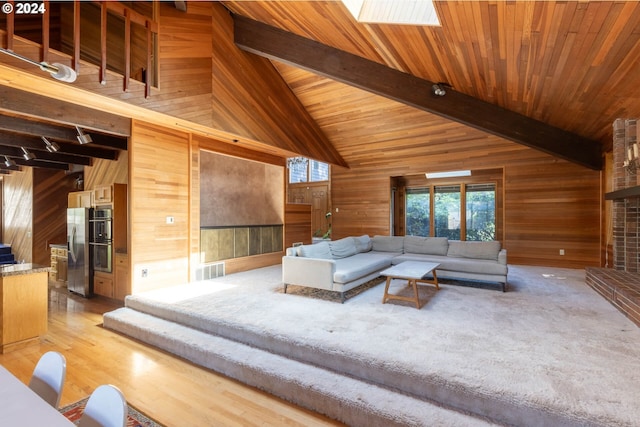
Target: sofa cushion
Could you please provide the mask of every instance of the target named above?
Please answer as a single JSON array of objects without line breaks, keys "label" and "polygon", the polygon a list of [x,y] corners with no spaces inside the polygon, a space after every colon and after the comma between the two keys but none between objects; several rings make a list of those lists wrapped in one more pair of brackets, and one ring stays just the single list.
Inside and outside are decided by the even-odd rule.
[{"label": "sofa cushion", "polygon": [[319,243],[307,245],[303,245],[298,247],[298,256],[310,258],[332,259],[331,251],[328,242],[319,242]]},{"label": "sofa cushion", "polygon": [[440,264],[436,270],[441,271],[459,272],[471,274],[486,275],[506,275],[508,270],[507,265],[501,264],[494,260],[486,260],[445,256],[418,254],[404,254],[394,258],[393,264],[397,264],[406,261],[411,261],[434,262]]},{"label": "sofa cushion", "polygon": [[348,257],[354,255],[358,252],[355,239],[352,237],[347,237],[334,241],[328,242],[330,248],[331,254],[334,259],[339,259]]},{"label": "sofa cushion", "polygon": [[499,241],[489,241],[485,242],[475,241],[449,241],[449,246],[447,254],[450,257],[467,258],[478,259],[495,260],[497,261],[501,246]]},{"label": "sofa cushion", "polygon": [[347,283],[377,271],[381,271],[391,265],[393,255],[381,253],[370,252],[365,254],[357,254],[350,257],[334,260],[336,267],[333,279],[334,283]]},{"label": "sofa cushion", "polygon": [[404,244],[404,236],[383,236],[375,235],[372,240],[372,250],[380,252],[389,252],[402,253]]},{"label": "sofa cushion", "polygon": [[404,253],[428,254],[433,255],[447,255],[448,249],[448,239],[445,237],[431,237],[409,236],[405,236],[404,241]]},{"label": "sofa cushion", "polygon": [[371,251],[372,247],[372,242],[371,238],[367,235],[363,235],[358,237],[354,237],[354,238],[358,252],[359,253],[367,252]]}]

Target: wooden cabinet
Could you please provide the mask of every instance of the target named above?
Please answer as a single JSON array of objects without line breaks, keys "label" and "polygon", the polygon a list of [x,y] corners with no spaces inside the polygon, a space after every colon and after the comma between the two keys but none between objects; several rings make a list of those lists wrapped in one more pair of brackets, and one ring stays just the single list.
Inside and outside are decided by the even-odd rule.
[{"label": "wooden cabinet", "polygon": [[85,191],[70,192],[68,195],[68,207],[71,208],[86,207],[88,208],[93,206],[93,191],[87,190]]},{"label": "wooden cabinet", "polygon": [[94,206],[110,207],[112,216],[111,249],[111,257],[113,261],[111,273],[95,271],[94,276],[94,293],[103,296],[123,300],[125,296],[130,294],[130,286],[128,253],[128,215],[127,184],[116,183],[108,185],[102,185],[94,188]]},{"label": "wooden cabinet", "polygon": [[125,297],[130,294],[129,264],[128,259],[128,255],[123,253],[116,253],[115,258],[115,277],[114,294],[114,298],[120,300],[124,300]]},{"label": "wooden cabinet", "polygon": [[114,298],[113,275],[109,273],[95,272],[94,275],[94,294],[101,295],[110,298]]},{"label": "wooden cabinet", "polygon": [[49,280],[56,283],[58,285],[66,286],[68,266],[67,249],[63,247],[57,246],[53,246],[50,248],[51,254],[51,269],[49,273]]},{"label": "wooden cabinet", "polygon": [[38,343],[39,337],[47,333],[48,309],[48,287],[47,272],[45,268],[32,269],[29,264],[20,264],[4,268],[0,274],[0,354],[15,349],[20,348],[30,343]]},{"label": "wooden cabinet", "polygon": [[101,185],[100,186],[96,186],[93,192],[93,201],[95,206],[100,205],[111,204],[113,200],[113,191],[114,185]]}]

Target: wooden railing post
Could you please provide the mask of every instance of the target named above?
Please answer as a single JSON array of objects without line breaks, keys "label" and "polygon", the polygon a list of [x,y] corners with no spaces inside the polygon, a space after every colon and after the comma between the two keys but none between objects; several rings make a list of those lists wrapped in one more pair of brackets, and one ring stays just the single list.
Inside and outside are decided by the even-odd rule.
[{"label": "wooden railing post", "polygon": [[74,0],[74,5],[73,40],[73,51],[72,66],[78,75],[79,74],[80,68],[80,54],[81,46],[80,42],[81,16],[81,5],[79,0]]}]

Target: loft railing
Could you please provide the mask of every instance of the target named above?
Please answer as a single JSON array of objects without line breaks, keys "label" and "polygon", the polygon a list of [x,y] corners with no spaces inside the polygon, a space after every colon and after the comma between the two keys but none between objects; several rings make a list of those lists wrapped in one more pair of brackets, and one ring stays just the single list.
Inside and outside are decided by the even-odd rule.
[{"label": "loft railing", "polygon": [[[57,2],[53,4],[49,1],[35,2],[28,8],[17,3],[13,0],[7,0],[4,7],[14,12],[0,14],[0,29],[3,20],[6,28],[6,49],[14,50],[14,37],[19,36],[41,45],[39,61],[48,62],[49,52],[52,47],[52,36],[56,41],[53,48],[71,56],[71,67],[79,74],[81,59],[99,66],[99,82],[104,85],[107,80],[107,69],[120,73],[123,77],[123,91],[129,91],[131,79],[138,80],[145,84],[145,98],[150,96],[152,86],[157,86],[156,41],[159,27],[155,20],[120,3],[111,1],[95,2],[88,2],[76,0],[72,2]],[[57,7],[54,22],[55,30],[52,34],[52,6]],[[109,47],[117,53],[108,57]],[[158,4],[154,1],[145,3],[152,5],[152,10]],[[36,28],[41,17],[41,32]],[[71,15],[71,25],[64,18]],[[132,67],[137,71],[132,77]],[[99,19],[93,19],[98,13]]]}]

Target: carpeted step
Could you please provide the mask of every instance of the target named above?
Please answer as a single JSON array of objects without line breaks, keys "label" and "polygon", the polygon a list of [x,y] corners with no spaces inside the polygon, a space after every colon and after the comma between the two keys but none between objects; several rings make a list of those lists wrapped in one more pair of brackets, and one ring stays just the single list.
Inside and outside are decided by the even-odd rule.
[{"label": "carpeted step", "polygon": [[197,364],[216,371],[294,403],[353,426],[479,426],[491,426],[496,424],[382,387],[311,365],[303,363],[234,341],[200,331],[128,308],[122,308],[104,315],[104,327],[108,328],[170,352]]},{"label": "carpeted step", "polygon": [[130,296],[126,301],[127,308],[210,334],[240,343],[329,371],[383,387],[392,388],[418,399],[433,402],[503,424],[510,425],[581,427],[607,425],[579,414],[572,413],[554,408],[542,401],[526,401],[506,391],[494,392],[467,384],[454,378],[446,378],[414,369],[384,360],[373,360],[352,352],[345,352],[336,348],[324,347],[297,340],[267,328],[254,330],[246,324],[233,321],[224,316],[207,316],[179,308],[175,305],[142,297]]}]

